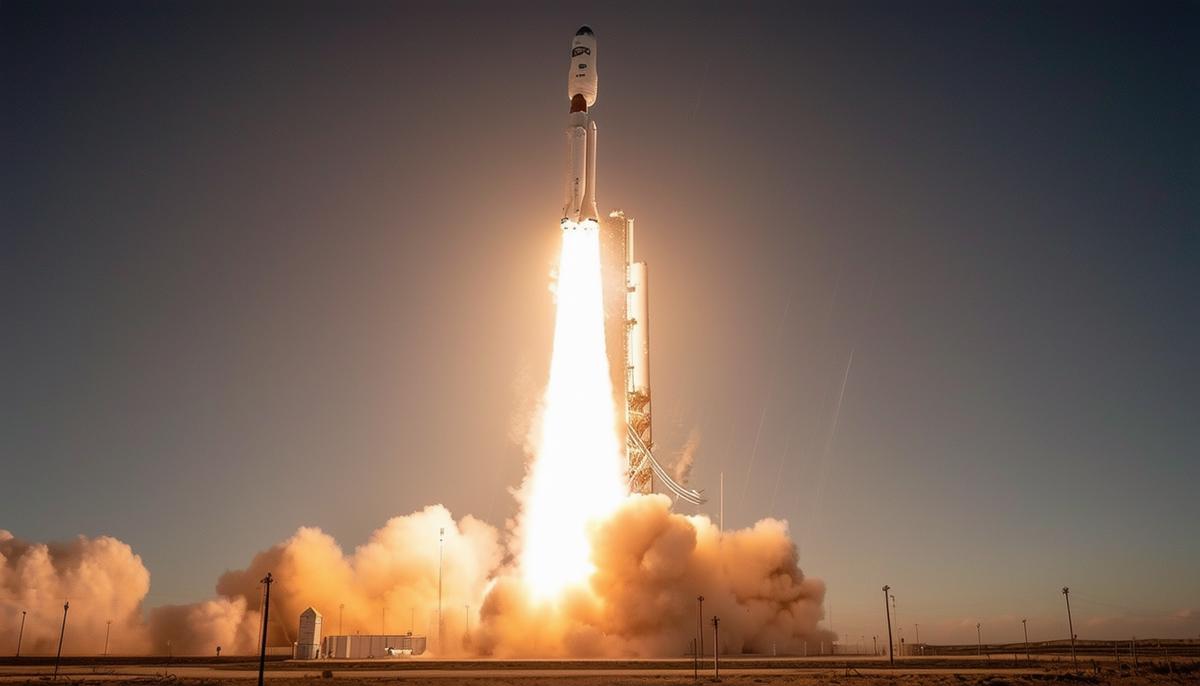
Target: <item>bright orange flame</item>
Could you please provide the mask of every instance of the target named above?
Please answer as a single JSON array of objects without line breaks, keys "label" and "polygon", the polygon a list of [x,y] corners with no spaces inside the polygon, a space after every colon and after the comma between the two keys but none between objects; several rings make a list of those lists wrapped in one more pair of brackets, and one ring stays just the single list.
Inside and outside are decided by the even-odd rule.
[{"label": "bright orange flame", "polygon": [[542,418],[540,443],[524,487],[521,564],[524,579],[533,597],[547,601],[566,589],[584,582],[594,570],[587,532],[589,524],[614,512],[627,493],[621,470],[620,444],[615,433],[611,382],[605,348],[598,229],[593,221],[564,229],[557,284],[557,311],[551,367]]}]

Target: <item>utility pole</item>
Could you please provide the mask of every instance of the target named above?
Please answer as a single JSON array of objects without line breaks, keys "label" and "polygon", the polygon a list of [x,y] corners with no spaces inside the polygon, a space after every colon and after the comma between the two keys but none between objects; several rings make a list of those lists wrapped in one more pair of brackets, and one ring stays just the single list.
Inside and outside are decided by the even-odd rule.
[{"label": "utility pole", "polygon": [[1027,661],[1029,661],[1030,657],[1029,642],[1027,628],[1027,619],[1023,617],[1022,621],[1024,636],[1026,653]]},{"label": "utility pole", "polygon": [[877,656],[878,654],[877,641],[877,636],[873,634],[873,655]]},{"label": "utility pole", "polygon": [[703,656],[703,612],[702,607],[704,599],[704,595],[698,595],[698,645],[699,655]]},{"label": "utility pole", "polygon": [[977,622],[977,655],[982,655],[981,630],[981,624]]},{"label": "utility pole", "polygon": [[882,588],[884,594],[885,604],[885,611],[887,619],[888,633],[888,648],[890,664],[894,667],[894,650],[892,644],[892,639],[891,614],[889,602],[889,594],[890,586],[885,584]]},{"label": "utility pole", "polygon": [[698,650],[698,643],[696,638],[693,638],[693,645],[694,667],[694,681],[698,683],[699,682],[698,675],[699,655]]},{"label": "utility pole", "polygon": [[20,654],[20,649],[23,636],[23,628],[25,621],[27,611],[23,610],[21,614],[21,621],[17,645],[16,653],[15,657],[19,658]]},{"label": "utility pole", "polygon": [[719,617],[713,615],[712,622],[714,629],[714,678],[719,681]]},{"label": "utility pole", "polygon": [[344,602],[339,605],[339,613],[338,634],[343,636],[343,626]]},{"label": "utility pole", "polygon": [[1062,592],[1066,600],[1066,605],[1067,609],[1071,644],[1071,649],[1073,669],[1077,670],[1077,666],[1075,640],[1075,634],[1073,630],[1073,622],[1071,617],[1071,613],[1069,601],[1069,587],[1063,586]]},{"label": "utility pole", "polygon": [[410,629],[409,633],[415,635],[415,607],[410,607]]},{"label": "utility pole", "polygon": [[444,652],[444,626],[442,612],[442,574],[443,566],[444,534],[445,530],[444,527],[439,529],[439,557],[438,580],[438,646],[439,652]]},{"label": "utility pole", "polygon": [[386,604],[381,609],[381,635],[386,635]]},{"label": "utility pole", "polygon": [[104,646],[104,650],[103,654],[107,657],[108,653],[109,640],[111,629],[112,620],[107,620],[106,625],[106,633]]},{"label": "utility pole", "polygon": [[[920,645],[919,634],[919,623],[914,625],[915,629],[915,635],[916,643],[913,645]],[[922,647],[922,651],[923,653],[923,649]]]},{"label": "utility pole", "polygon": [[62,623],[60,631],[60,640],[59,640],[54,673],[54,679],[56,679],[59,671],[59,663],[60,663],[62,647],[65,634],[65,625],[69,608],[69,602],[64,602],[64,610]]},{"label": "utility pole", "polygon": [[260,649],[260,656],[258,676],[258,686],[263,686],[264,681],[265,655],[267,643],[267,637],[269,626],[269,605],[270,587],[274,580],[271,573],[269,572],[261,581],[265,586],[265,591],[263,607],[262,630]]},{"label": "utility pole", "polygon": [[464,634],[469,637],[469,624],[470,608],[469,604],[465,606],[465,625]]}]

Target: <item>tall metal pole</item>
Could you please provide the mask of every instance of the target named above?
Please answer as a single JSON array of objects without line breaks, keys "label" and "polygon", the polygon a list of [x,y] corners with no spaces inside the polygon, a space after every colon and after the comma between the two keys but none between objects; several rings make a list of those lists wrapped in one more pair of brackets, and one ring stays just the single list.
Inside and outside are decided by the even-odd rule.
[{"label": "tall metal pole", "polygon": [[1073,630],[1073,624],[1069,601],[1069,587],[1063,586],[1062,592],[1066,600],[1066,604],[1068,615],[1073,669],[1077,669],[1076,651],[1075,642],[1075,634]]},{"label": "tall metal pole", "polygon": [[877,636],[873,635],[873,655],[878,655],[877,640]]},{"label": "tall metal pole", "polygon": [[274,580],[269,571],[266,576],[260,581],[265,585],[265,591],[263,607],[262,630],[260,649],[260,656],[258,676],[258,686],[263,686],[264,681],[265,655],[267,643],[267,636],[269,625],[269,605],[270,587]]},{"label": "tall metal pole", "polygon": [[60,640],[59,640],[54,673],[54,679],[56,679],[59,671],[59,663],[60,663],[62,647],[65,634],[65,625],[69,608],[69,602],[64,602],[64,610],[62,623],[60,631]]},{"label": "tall metal pole", "polygon": [[445,528],[439,528],[439,562],[438,585],[438,642],[439,652],[444,652],[444,625],[442,617],[442,578],[443,562],[444,536]]},{"label": "tall metal pole", "polygon": [[913,645],[920,645],[919,634],[919,623],[914,625],[915,629],[915,632],[916,644]]},{"label": "tall metal pole", "polygon": [[898,643],[901,649],[898,653],[902,656],[905,654],[902,648],[903,641],[902,626],[898,618],[898,612],[896,606],[896,600],[894,595],[890,595],[892,614],[895,620],[897,636],[899,639]]},{"label": "tall metal pole", "polygon": [[108,652],[109,640],[111,628],[112,620],[107,620],[106,625],[106,633],[104,647],[104,656],[108,657]]},{"label": "tall metal pole", "polygon": [[892,644],[892,638],[891,615],[889,601],[889,594],[890,586],[885,584],[882,588],[884,594],[885,604],[885,611],[887,619],[888,633],[888,644],[889,660],[891,665],[894,666],[894,650]]},{"label": "tall metal pole", "polygon": [[712,622],[714,629],[714,675],[715,679],[719,680],[719,617],[714,615]]},{"label": "tall metal pole", "polygon": [[977,622],[977,655],[982,655],[981,630],[981,624]]},{"label": "tall metal pole", "polygon": [[698,666],[699,662],[698,643],[696,637],[693,640],[694,666],[694,681],[698,682]]},{"label": "tall metal pole", "polygon": [[25,621],[27,611],[22,611],[21,616],[21,622],[18,639],[15,658],[20,656],[20,649],[23,636],[23,628]]},{"label": "tall metal pole", "polygon": [[1029,642],[1027,628],[1027,618],[1022,619],[1025,644],[1025,649],[1027,661],[1031,660],[1030,655]]},{"label": "tall metal pole", "polygon": [[386,635],[386,604],[381,609],[381,635]]},{"label": "tall metal pole", "polygon": [[702,607],[704,599],[704,595],[698,595],[698,645],[699,655],[703,656],[703,612]]},{"label": "tall metal pole", "polygon": [[339,605],[339,613],[338,634],[343,636],[343,626],[344,602]]}]

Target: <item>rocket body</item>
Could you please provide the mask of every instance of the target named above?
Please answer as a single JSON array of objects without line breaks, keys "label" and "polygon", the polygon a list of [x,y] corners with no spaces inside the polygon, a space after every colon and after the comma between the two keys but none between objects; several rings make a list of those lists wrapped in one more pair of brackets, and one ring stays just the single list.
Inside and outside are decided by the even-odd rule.
[{"label": "rocket body", "polygon": [[582,26],[572,40],[570,65],[568,75],[568,94],[570,106],[566,131],[567,147],[566,185],[561,228],[594,228],[598,226],[599,217],[595,196],[597,127],[587,110],[597,102],[598,78],[596,68],[596,37],[588,26]]}]

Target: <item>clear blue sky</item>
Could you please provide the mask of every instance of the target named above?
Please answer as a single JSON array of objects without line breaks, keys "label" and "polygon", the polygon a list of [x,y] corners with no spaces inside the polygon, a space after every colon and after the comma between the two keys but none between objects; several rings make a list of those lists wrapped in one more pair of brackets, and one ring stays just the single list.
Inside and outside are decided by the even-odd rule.
[{"label": "clear blue sky", "polygon": [[0,8],[0,308],[0,527],[35,541],[108,533],[130,543],[152,572],[151,605],[208,597],[218,575],[305,524],[321,526],[351,548],[388,517],[436,502],[502,526],[522,471],[520,428],[545,377],[553,315],[547,287],[561,197],[564,47],[577,24],[590,23],[599,35],[599,200],[638,219],[638,252],[651,265],[655,439],[669,458],[694,432],[701,438],[692,483],[715,495],[723,471],[727,527],[774,515],[790,521],[805,570],[827,580],[834,630],[855,638],[882,630],[881,584],[893,585],[901,623],[928,641],[973,640],[976,620],[992,640],[1015,640],[1026,616],[1034,638],[1066,635],[1059,587],[1071,585],[1082,637],[1200,634],[1200,373],[1200,187],[1196,58],[1200,21],[1196,3],[723,3],[454,5],[393,3],[4,3]]}]

